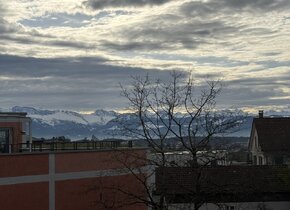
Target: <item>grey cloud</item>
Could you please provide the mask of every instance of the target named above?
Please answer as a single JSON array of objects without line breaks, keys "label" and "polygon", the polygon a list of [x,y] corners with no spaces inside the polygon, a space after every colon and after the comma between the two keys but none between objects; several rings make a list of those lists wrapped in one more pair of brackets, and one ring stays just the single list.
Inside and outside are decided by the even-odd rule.
[{"label": "grey cloud", "polygon": [[[99,57],[73,58],[45,59],[0,55],[0,79],[4,77],[13,78],[9,81],[1,79],[0,88],[1,105],[9,107],[15,105],[34,106],[55,109],[63,108],[79,110],[82,109],[93,110],[97,108],[105,108],[109,109],[122,108],[127,107],[127,102],[124,98],[120,97],[120,91],[119,82],[126,86],[130,83],[129,75],[146,75],[148,72],[152,78],[168,80],[169,76],[168,71],[160,71],[152,69],[148,70],[140,68],[133,68],[113,66],[107,64],[109,60]],[[261,105],[277,105],[288,102],[283,99],[270,99],[273,97],[279,97],[288,96],[282,92],[281,87],[288,87],[290,80],[290,76],[286,74],[270,78],[247,78],[225,82],[225,86],[217,104],[226,107],[233,105],[240,107],[244,106]],[[221,76],[219,73],[209,75],[195,74],[195,78],[204,78],[215,79]],[[35,78],[33,81],[27,80],[17,81],[18,77]]]},{"label": "grey cloud", "polygon": [[[1,34],[0,32],[0,37],[1,41],[6,40],[26,45],[30,44],[33,45],[39,45],[52,46],[69,48],[84,49],[94,49],[95,47],[96,46],[83,42],[77,41],[63,40],[59,40],[53,37],[46,36],[38,36],[36,33],[36,36],[32,36],[20,33],[19,34],[15,33],[7,33]],[[41,38],[46,38],[46,40],[45,40]]]},{"label": "grey cloud", "polygon": [[287,0],[241,0],[225,0],[221,1],[224,4],[222,5],[228,6],[232,8],[239,9],[250,9],[254,10],[269,11],[284,8],[290,6],[290,2]]},{"label": "grey cloud", "polygon": [[[258,89],[260,90],[267,86],[272,87],[270,86],[275,86],[277,87],[281,85],[283,86],[287,86],[290,82],[290,75],[286,73],[278,76],[267,77],[259,78],[260,77],[253,78],[249,78],[237,79],[229,81],[227,83],[228,86],[233,86],[237,87],[242,86],[254,86],[259,87]],[[265,89],[267,89],[266,87]]]},{"label": "grey cloud", "polygon": [[199,45],[204,44],[210,44],[211,39],[221,37],[223,38],[227,36],[227,34],[231,34],[240,30],[241,29],[236,27],[227,25],[221,21],[189,21],[185,21],[183,20],[177,23],[174,21],[170,21],[166,22],[166,20],[162,14],[158,17],[152,17],[152,19],[148,20],[149,24],[144,23],[143,27],[137,26],[131,26],[129,31],[128,28],[126,28],[119,30],[113,35],[122,39],[126,40],[122,42],[114,42],[102,41],[101,45],[118,51],[129,50],[161,50],[190,49],[196,49]]},{"label": "grey cloud", "polygon": [[24,32],[22,27],[21,26],[14,23],[10,23],[7,21],[2,17],[1,16],[1,8],[0,9],[0,46],[2,47],[9,46],[9,44],[11,41],[19,43],[32,44],[32,40],[31,42],[30,38],[24,37],[17,37],[18,34],[23,34]]},{"label": "grey cloud", "polygon": [[[127,106],[127,101],[120,96],[120,91],[119,82],[125,86],[129,85],[130,75],[146,75],[148,72],[152,78],[160,78],[165,80],[170,77],[167,71],[160,71],[152,69],[148,70],[140,68],[134,68],[113,66],[107,64],[108,60],[101,57],[71,58],[47,59],[41,59],[29,57],[22,57],[3,55],[0,54],[0,90],[1,106],[10,107],[15,105],[34,106],[48,108],[63,108],[79,110],[80,109],[94,110],[97,108],[106,108],[110,109],[119,108],[123,108]],[[35,78],[32,80],[20,80],[16,80],[23,77],[28,78]],[[6,81],[5,78],[11,78]]]},{"label": "grey cloud", "polygon": [[[28,37],[26,33],[21,26],[14,23],[10,23],[3,18],[0,17],[0,40],[3,41],[11,41],[23,44],[33,44],[34,42],[31,37]],[[0,7],[0,11],[1,13],[1,9]]]},{"label": "grey cloud", "polygon": [[[140,68],[119,67],[107,64],[109,60],[101,57],[71,58],[47,59],[41,59],[29,57],[21,57],[4,55],[0,55],[0,90],[1,106],[11,107],[15,105],[32,106],[54,109],[60,109],[64,108],[78,110],[82,109],[91,110],[98,108],[105,108],[110,109],[123,108],[127,106],[127,101],[120,96],[120,90],[119,83],[122,83],[126,88],[130,83],[130,75],[146,75],[148,72],[152,79],[160,78],[166,81],[170,78],[168,71],[160,71],[152,69],[148,70]],[[225,107],[232,105],[239,107],[258,105],[278,105],[282,103],[288,103],[286,100],[278,98],[288,95],[282,91],[282,87],[288,87],[290,82],[290,75],[286,74],[268,78],[249,78],[227,81],[221,95],[218,99],[218,105]],[[215,79],[223,76],[217,73],[208,75],[194,74],[195,78],[202,78]],[[24,80],[18,81],[17,78],[24,78],[33,78],[33,80]],[[8,76],[12,80],[5,80]],[[270,99],[273,97],[277,97],[277,99]]]},{"label": "grey cloud", "polygon": [[96,47],[87,43],[78,41],[70,40],[63,40],[59,39],[55,36],[53,36],[41,33],[38,31],[34,29],[25,30],[23,26],[20,24],[10,23],[4,19],[1,15],[4,16],[5,13],[5,9],[0,5],[0,43],[7,45],[6,41],[13,42],[25,45],[38,45],[53,46],[70,48],[83,49],[92,49]]},{"label": "grey cloud", "polygon": [[4,19],[0,17],[0,34],[8,34],[17,32],[19,29],[14,25],[9,23]]},{"label": "grey cloud", "polygon": [[194,73],[193,76],[195,79],[199,79],[204,80],[204,79],[209,80],[217,81],[221,79],[224,75],[222,73],[218,72],[219,73]]},{"label": "grey cloud", "polygon": [[179,9],[182,15],[183,14],[184,16],[193,17],[201,17],[209,15],[213,13],[215,13],[216,7],[213,7],[213,4],[215,3],[208,3],[196,1],[191,1],[193,2],[187,2],[181,5],[181,6]]},{"label": "grey cloud", "polygon": [[233,67],[237,67],[249,65],[249,62],[236,60],[233,60],[227,57],[209,56],[204,56],[202,57],[196,57],[192,60],[195,60],[197,63],[201,65],[206,64],[206,65],[210,64],[212,66],[216,66]]},{"label": "grey cloud", "polygon": [[118,51],[140,51],[169,50],[187,49],[194,50],[202,45],[219,44],[223,46],[228,45],[233,46],[233,43],[228,42],[231,38],[235,38],[238,33],[240,37],[252,36],[266,38],[277,35],[278,31],[273,29],[260,27],[253,28],[249,27],[246,22],[241,23],[235,21],[233,15],[240,11],[257,12],[263,12],[289,8],[290,1],[282,0],[219,0],[220,1],[211,0],[209,1],[187,1],[180,6],[177,13],[172,14],[168,13],[159,14],[158,16],[152,16],[140,23],[128,26],[124,25],[123,28],[118,28],[116,31],[112,30],[112,35],[120,41],[108,40],[104,40],[99,43],[105,49],[110,49]]},{"label": "grey cloud", "polygon": [[260,65],[261,65],[266,68],[268,69],[280,67],[290,67],[290,60],[286,61],[279,61],[271,60],[267,60],[265,61],[261,61],[255,62]]},{"label": "grey cloud", "polygon": [[141,7],[146,6],[161,5],[166,3],[170,1],[171,0],[87,0],[89,1],[84,1],[83,4],[86,7],[95,10],[99,10],[107,8],[129,7]]},{"label": "grey cloud", "polygon": [[282,87],[288,87],[290,82],[290,76],[287,74],[278,76],[269,78],[258,78],[260,77],[252,78],[254,77],[249,78],[239,79],[225,82],[225,87],[222,92],[221,96],[218,101],[218,104],[231,105],[239,107],[252,106],[274,106],[284,104],[289,104],[289,99],[278,98],[288,96],[290,95],[282,91]]},{"label": "grey cloud", "polygon": [[219,14],[217,13],[222,13],[227,14],[225,13],[247,12],[253,13],[258,12],[264,12],[284,10],[289,9],[290,5],[290,1],[286,0],[217,0],[211,0],[206,2],[197,1],[193,1],[187,2],[182,5],[180,9],[182,13],[188,16],[194,17],[198,16],[203,17],[214,15],[212,16]]},{"label": "grey cloud", "polygon": [[10,34],[0,34],[0,37],[2,41],[4,40],[11,41],[16,43],[25,44],[34,44],[37,42],[35,41],[31,38],[26,36],[14,36],[17,34],[12,33]]},{"label": "grey cloud", "polygon": [[3,2],[0,0],[0,17],[4,17],[3,16],[6,12],[6,8],[4,6],[5,2]]},{"label": "grey cloud", "polygon": [[9,23],[5,18],[6,13],[7,15],[7,10],[5,6],[5,1],[3,2],[0,0],[0,35],[3,34],[9,34],[14,33],[22,29],[21,26],[13,23]]},{"label": "grey cloud", "polygon": [[248,35],[261,36],[259,37],[264,36],[271,36],[273,34],[277,32],[278,31],[276,31],[272,29],[265,28],[261,28],[257,27],[258,28],[246,28],[241,30],[240,33],[244,35]]},{"label": "grey cloud", "polygon": [[49,46],[51,45],[56,46],[72,48],[83,49],[94,49],[95,47],[95,46],[88,44],[84,42],[76,41],[59,40],[56,40],[52,41],[46,41],[45,44],[47,44]]},{"label": "grey cloud", "polygon": [[275,56],[280,55],[283,53],[281,52],[264,52],[266,53],[261,53],[262,56]]},{"label": "grey cloud", "polygon": [[142,50],[154,50],[171,49],[169,48],[173,49],[174,48],[167,43],[166,43],[158,41],[146,41],[138,42],[134,41],[120,42],[112,42],[104,40],[102,41],[100,41],[100,45],[106,50],[110,50],[123,51]]},{"label": "grey cloud", "polygon": [[285,96],[285,94],[274,86],[269,86],[269,85],[259,89],[257,88],[252,88],[256,86],[252,86],[246,87],[248,86],[232,87],[224,88],[218,101],[219,104],[230,106],[244,107],[249,106],[272,106],[284,104],[287,104],[286,99],[270,99],[273,97],[281,97]]}]

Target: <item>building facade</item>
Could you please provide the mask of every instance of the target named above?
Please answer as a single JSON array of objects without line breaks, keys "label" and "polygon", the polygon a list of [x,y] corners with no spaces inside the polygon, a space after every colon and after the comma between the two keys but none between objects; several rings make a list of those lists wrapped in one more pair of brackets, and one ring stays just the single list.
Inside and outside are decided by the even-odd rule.
[{"label": "building facade", "polygon": [[248,147],[249,151],[249,158],[253,165],[278,165],[285,164],[290,165],[290,117],[263,117],[263,111],[259,111],[259,117],[253,119],[251,134]]},{"label": "building facade", "polygon": [[25,115],[27,114],[25,113],[24,113],[2,112],[0,112],[0,153],[7,153],[18,152],[24,145],[28,147],[27,149],[29,150],[29,145],[30,145],[32,141],[31,128],[31,119]]},{"label": "building facade", "polygon": [[[131,174],[120,160],[125,159],[129,164],[131,155],[142,157],[146,157],[146,150],[142,149],[122,149],[122,151],[112,149],[110,150],[88,151],[63,151],[55,152],[0,154],[0,196],[1,200],[0,209],[11,210],[88,210],[96,210],[119,209],[123,210],[148,209],[144,205],[138,204],[134,198],[128,194],[119,192],[119,188],[125,192],[145,197],[144,188],[132,173]],[[134,167],[142,167],[141,163],[136,165],[136,161],[134,161]],[[139,177],[142,178],[142,174],[138,174]]]}]

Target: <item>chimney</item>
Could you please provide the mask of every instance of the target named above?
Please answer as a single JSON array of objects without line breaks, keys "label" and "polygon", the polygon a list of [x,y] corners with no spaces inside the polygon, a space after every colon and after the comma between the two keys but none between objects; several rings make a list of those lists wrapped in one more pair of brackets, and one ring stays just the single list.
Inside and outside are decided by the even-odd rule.
[{"label": "chimney", "polygon": [[263,118],[263,110],[259,110],[259,118]]}]

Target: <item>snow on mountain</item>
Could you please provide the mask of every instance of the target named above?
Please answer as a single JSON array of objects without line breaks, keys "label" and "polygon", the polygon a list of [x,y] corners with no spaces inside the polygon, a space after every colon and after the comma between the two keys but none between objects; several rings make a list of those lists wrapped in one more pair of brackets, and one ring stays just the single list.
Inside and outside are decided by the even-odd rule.
[{"label": "snow on mountain", "polygon": [[[29,117],[31,117],[33,121],[32,125],[33,131],[33,136],[38,137],[67,136],[68,138],[75,139],[79,139],[85,137],[90,137],[94,135],[99,139],[117,137],[124,137],[123,132],[124,125],[133,129],[137,129],[140,124],[135,114],[127,113],[120,114],[113,111],[97,110],[90,114],[85,114],[71,111],[59,110],[52,110],[38,109],[31,107],[24,107],[16,106],[9,110],[15,112],[27,112]],[[246,116],[245,120],[238,132],[231,133],[232,136],[249,136],[251,128],[252,120],[254,116],[241,113],[244,116]],[[290,112],[284,111],[275,111],[272,110],[264,112],[264,116],[290,116]],[[181,118],[184,115],[179,114]]]},{"label": "snow on mountain", "polygon": [[72,111],[58,110],[52,110],[38,109],[31,107],[24,107],[16,106],[8,110],[14,112],[26,112],[28,116],[32,118],[33,124],[32,122],[33,135],[36,137],[44,137],[61,136],[65,136],[72,139],[79,139],[92,136],[94,133],[99,139],[112,137],[113,133],[109,128],[116,126],[117,127],[119,126],[117,122],[108,123],[118,117],[118,113],[113,111],[97,110],[91,114],[85,114]]},{"label": "snow on mountain", "polygon": [[79,116],[65,112],[66,111],[60,111],[47,115],[43,115],[31,114],[28,116],[34,119],[38,119],[42,121],[42,122],[47,124],[53,126],[57,124],[62,121],[70,121],[81,124],[87,125],[88,123],[85,119],[80,116]]},{"label": "snow on mountain", "polygon": [[113,111],[97,110],[94,113],[90,114],[84,114],[82,115],[85,120],[90,124],[106,125],[108,122],[116,118],[118,114],[117,113]]},{"label": "snow on mountain", "polygon": [[30,107],[22,107],[16,106],[12,108],[13,113],[14,112],[27,112],[28,116],[32,118],[33,119],[37,119],[41,121],[46,124],[53,126],[61,122],[66,121],[73,122],[78,124],[89,125],[93,124],[104,125],[111,120],[117,117],[117,113],[112,111],[98,110],[91,114],[82,114],[75,112],[71,111],[59,110],[46,110],[38,109]]},{"label": "snow on mountain", "polygon": [[83,124],[88,124],[88,122],[78,113],[70,111],[56,110],[45,110],[37,109],[30,107],[21,107],[17,106],[12,108],[13,113],[14,112],[27,112],[28,116],[34,119],[40,120],[43,123],[53,126],[57,124],[62,121],[72,121],[76,123]]},{"label": "snow on mountain", "polygon": [[54,113],[57,111],[46,110],[36,109],[32,107],[25,107],[15,106],[10,110],[13,112],[25,112],[29,115],[49,115]]}]

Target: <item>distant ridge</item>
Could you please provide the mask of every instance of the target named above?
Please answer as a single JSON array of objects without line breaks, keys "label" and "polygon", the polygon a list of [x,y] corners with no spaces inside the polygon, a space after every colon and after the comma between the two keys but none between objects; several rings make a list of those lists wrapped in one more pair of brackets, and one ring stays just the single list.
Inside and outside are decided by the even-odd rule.
[{"label": "distant ridge", "polygon": [[[48,110],[31,107],[27,107],[15,106],[10,109],[10,111],[17,112],[27,112],[29,117],[31,117],[33,121],[32,125],[33,131],[33,136],[38,137],[42,137],[65,136],[72,139],[81,139],[86,137],[90,138],[94,135],[97,139],[112,138],[125,138],[121,131],[123,127],[122,123],[128,123],[132,125],[138,126],[137,120],[129,113],[120,114],[114,111],[108,111],[99,109],[90,114],[84,114],[72,111],[62,110]],[[238,132],[231,134],[233,136],[249,137],[253,116],[252,114],[245,117],[245,122],[241,126]],[[290,116],[290,112],[286,111],[275,111],[272,110],[264,112],[266,116],[278,117],[285,116]]]}]

